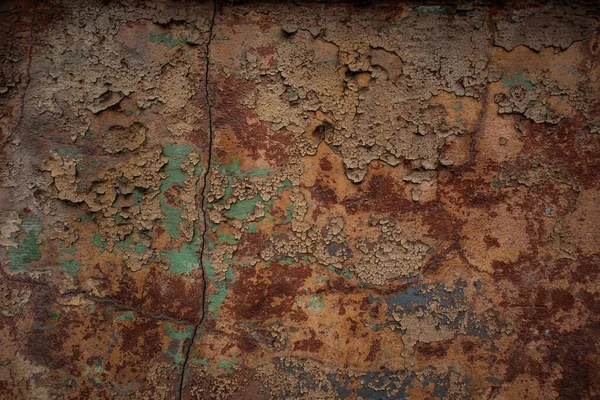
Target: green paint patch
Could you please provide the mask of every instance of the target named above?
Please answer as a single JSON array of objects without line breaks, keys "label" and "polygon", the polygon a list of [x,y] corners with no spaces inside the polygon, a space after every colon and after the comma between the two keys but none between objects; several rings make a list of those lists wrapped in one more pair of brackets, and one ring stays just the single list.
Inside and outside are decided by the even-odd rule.
[{"label": "green paint patch", "polygon": [[219,316],[221,311],[220,309],[223,302],[228,294],[228,287],[234,283],[235,283],[235,280],[232,267],[228,269],[225,274],[225,280],[216,282],[214,278],[216,271],[211,267],[209,259],[203,259],[206,276],[218,290],[216,293],[211,293],[207,296],[208,300],[208,309],[211,314],[213,319],[217,319]]},{"label": "green paint patch", "polygon": [[70,156],[76,158],[81,158],[82,156],[82,154],[74,150],[64,147],[56,150],[56,152],[60,155],[66,156]]},{"label": "green paint patch", "polygon": [[248,215],[252,213],[255,207],[261,200],[260,196],[253,197],[255,198],[241,200],[233,203],[227,213],[228,218],[232,218],[240,220],[244,220]]},{"label": "green paint patch", "polygon": [[228,289],[226,285],[218,285],[218,293],[212,293],[208,296],[209,304],[209,310],[213,318],[214,319],[218,319],[221,311],[220,308],[223,302],[228,294]]},{"label": "green paint patch", "polygon": [[322,295],[318,295],[320,296],[314,296],[313,299],[311,299],[309,303],[309,307],[313,308],[319,311],[321,311],[324,307],[325,305],[324,300]]},{"label": "green paint patch", "polygon": [[165,45],[169,50],[179,45],[187,43],[191,36],[190,34],[180,33],[177,35],[170,33],[163,33],[151,32],[149,37],[149,41],[153,43],[159,43]]},{"label": "green paint patch", "polygon": [[337,274],[346,279],[350,279],[354,277],[355,275],[350,272],[350,271],[338,269],[333,266],[328,266],[327,269]]},{"label": "green paint patch", "polygon": [[505,88],[509,87],[522,86],[528,89],[532,89],[534,85],[530,80],[525,77],[523,73],[519,72],[515,72],[511,78],[504,76],[502,79],[502,87]]},{"label": "green paint patch", "polygon": [[232,367],[238,363],[237,360],[233,359],[229,359],[231,360],[218,360],[218,365],[219,367],[224,369],[225,371],[225,373],[229,374],[233,372],[232,369]]},{"label": "green paint patch", "polygon": [[172,339],[181,341],[190,338],[193,332],[193,326],[188,326],[183,330],[181,330],[174,328],[172,323],[168,322],[165,325],[164,332]]},{"label": "green paint patch", "polygon": [[132,116],[137,117],[141,114],[141,112],[136,110],[137,111],[125,109],[123,112],[127,117],[134,115]]},{"label": "green paint patch", "polygon": [[257,225],[254,223],[249,223],[246,232],[249,233],[256,233],[257,231]]},{"label": "green paint patch", "polygon": [[[182,215],[183,207],[178,196],[179,191],[183,189],[185,184],[185,180],[190,176],[181,169],[184,162],[189,161],[188,155],[195,149],[187,144],[177,144],[170,142],[163,147],[163,154],[168,160],[163,170],[167,176],[161,183],[161,196],[160,198],[161,210],[166,217],[163,221],[167,232],[171,238],[179,239],[181,233],[180,229],[180,225],[183,220]],[[195,167],[195,171],[196,176],[201,175],[203,169],[200,162]]]},{"label": "green paint patch", "polygon": [[280,258],[279,262],[285,264],[290,265],[294,262],[293,258],[289,257],[285,257],[281,259]]},{"label": "green paint patch", "polygon": [[166,218],[164,221],[166,230],[170,237],[177,239],[180,237],[180,225],[183,220],[182,215],[181,217],[182,209],[174,207],[168,204],[161,197],[161,211],[165,214]]},{"label": "green paint patch", "polygon": [[141,189],[136,187],[136,188],[133,189],[133,204],[138,205],[142,202],[144,197],[143,193]]},{"label": "green paint patch", "polygon": [[463,105],[461,104],[460,104],[454,107],[455,112],[456,111],[461,111],[463,109]]},{"label": "green paint patch", "polygon": [[285,217],[287,222],[291,222],[293,218],[293,205],[291,204],[286,207],[286,217]]},{"label": "green paint patch", "polygon": [[292,184],[290,180],[286,178],[282,183],[282,187],[281,185],[277,190],[280,195],[286,189],[288,189],[292,187]]},{"label": "green paint patch", "polygon": [[238,243],[238,241],[233,235],[225,234],[218,234],[218,240],[220,243],[224,243],[228,244],[233,245]]},{"label": "green paint patch", "polygon": [[[228,185],[226,189],[223,198],[219,200],[222,203],[233,194],[232,188],[234,177],[240,180],[248,178],[264,178],[270,176],[273,171],[269,168],[257,168],[246,170],[241,170],[240,165],[240,160],[234,156],[232,163],[228,164],[217,162],[214,163],[215,167],[221,172],[227,176],[228,180]],[[231,205],[226,214],[228,218],[241,220],[245,220],[249,214],[253,212],[257,204],[263,200],[257,195],[256,197],[237,201]],[[277,189],[279,193],[283,193],[284,189],[292,186],[291,182],[286,178]],[[264,203],[267,208],[275,202],[275,198],[273,198]],[[265,218],[272,218],[266,215]]]},{"label": "green paint patch", "polygon": [[456,123],[460,123],[461,121],[461,119],[458,115],[456,118],[455,116],[455,121]]},{"label": "green paint patch", "polygon": [[200,244],[200,240],[198,239],[190,243],[183,243],[180,249],[181,250],[173,249],[161,252],[161,255],[169,259],[170,263],[169,269],[171,273],[180,274],[188,273],[199,268],[199,262],[197,254]]},{"label": "green paint patch", "polygon": [[232,176],[236,176],[238,179],[257,177],[268,177],[273,171],[269,168],[265,167],[261,168],[257,168],[246,170],[241,170],[239,158],[233,156],[233,161],[231,164],[227,164],[216,162],[213,164],[222,172]]},{"label": "green paint patch", "polygon": [[102,254],[106,249],[107,243],[106,241],[102,241],[100,234],[96,233],[95,233],[91,241],[95,246],[99,248],[99,254]]},{"label": "green paint patch", "polygon": [[75,260],[58,260],[58,262],[62,269],[66,272],[73,277],[76,277],[77,273],[81,267],[82,265],[79,261]]},{"label": "green paint patch", "polygon": [[172,357],[176,365],[180,365],[184,363],[184,358],[180,350],[179,349],[175,349],[175,351],[171,350],[171,348],[169,348],[162,353],[166,354],[168,356]]},{"label": "green paint patch", "polygon": [[420,13],[427,13],[442,14],[446,14],[448,11],[449,7],[447,6],[419,6],[414,9],[412,8],[409,9],[409,12],[415,10]]},{"label": "green paint patch", "polygon": [[[148,247],[142,244],[137,239],[134,243],[133,234],[129,234],[123,240],[114,242],[115,246],[121,250],[130,249],[134,250],[136,253],[140,254],[144,253],[148,251]],[[134,232],[139,240],[139,230],[136,228],[134,228]]]},{"label": "green paint patch", "polygon": [[498,179],[493,179],[491,182],[492,186],[495,188],[500,188],[502,185],[502,181]]},{"label": "green paint patch", "polygon": [[298,90],[294,88],[288,87],[286,91],[288,95],[288,100],[291,101],[297,98],[298,94],[299,94]]},{"label": "green paint patch", "polygon": [[128,320],[135,321],[135,317],[132,311],[126,311],[119,315],[116,315],[112,318],[116,321],[123,321]]},{"label": "green paint patch", "polygon": [[18,273],[27,271],[30,263],[41,259],[41,254],[38,242],[38,237],[43,228],[40,218],[35,215],[31,215],[24,218],[20,226],[20,230],[25,232],[25,236],[21,242],[17,244],[17,247],[8,247],[8,254],[10,259],[9,268],[12,272]]}]

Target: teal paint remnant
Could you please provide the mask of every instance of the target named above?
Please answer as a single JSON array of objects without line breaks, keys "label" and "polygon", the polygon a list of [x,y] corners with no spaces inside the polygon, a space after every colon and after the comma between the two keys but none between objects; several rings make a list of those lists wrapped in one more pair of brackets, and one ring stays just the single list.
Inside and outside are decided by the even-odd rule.
[{"label": "teal paint remnant", "polygon": [[180,250],[173,249],[161,252],[161,255],[169,259],[170,263],[169,269],[171,273],[180,274],[188,273],[199,268],[199,260],[197,255],[200,244],[200,240],[197,238],[191,242],[193,243],[182,243]]},{"label": "teal paint remnant", "polygon": [[138,240],[134,242],[132,234],[127,235],[124,240],[114,242],[115,246],[121,250],[130,249],[134,250],[136,253],[141,254],[146,252],[150,249],[141,243],[139,239],[139,232],[138,228],[134,228],[133,232],[135,232],[137,236]]},{"label": "teal paint remnant", "polygon": [[126,109],[122,111],[124,112],[124,114],[128,117],[134,115],[132,116],[137,117],[142,113],[139,111],[135,111]]},{"label": "teal paint remnant", "polygon": [[502,181],[498,179],[493,179],[491,182],[492,186],[495,188],[500,188],[502,185]]},{"label": "teal paint remnant", "polygon": [[[177,144],[170,142],[163,147],[163,155],[169,160],[163,169],[167,176],[161,183],[160,189],[161,193],[160,203],[162,212],[166,217],[163,221],[165,225],[165,229],[171,238],[178,239],[181,233],[180,224],[183,220],[182,216],[183,206],[181,200],[178,196],[179,191],[183,189],[185,184],[185,180],[190,176],[181,169],[184,162],[189,161],[188,155],[195,149],[187,144]],[[200,176],[203,170],[201,163],[197,163],[194,172],[196,176]]]},{"label": "teal paint remnant", "polygon": [[324,307],[325,305],[324,300],[322,295],[318,295],[320,296],[314,296],[313,299],[311,299],[309,303],[309,307],[313,308],[319,311],[321,311]]},{"label": "teal paint remnant", "polygon": [[218,240],[219,242],[233,245],[238,243],[238,241],[233,235],[227,234],[218,234]]},{"label": "teal paint remnant", "polygon": [[82,265],[79,261],[75,260],[58,260],[58,262],[62,269],[66,272],[73,277],[76,277],[77,273],[81,267]]},{"label": "teal paint remnant", "polygon": [[282,186],[281,186],[276,190],[281,194],[286,189],[288,189],[292,187],[292,185],[291,181],[287,178],[282,182]]},{"label": "teal paint remnant", "polygon": [[218,162],[214,163],[215,167],[219,169],[222,172],[228,175],[235,176],[239,179],[257,177],[268,177],[272,173],[271,169],[267,167],[250,169],[248,170],[241,170],[239,158],[233,156],[233,162],[230,164],[226,164]]},{"label": "teal paint remnant", "polygon": [[228,268],[225,274],[225,280],[219,281],[214,281],[216,271],[211,267],[209,259],[204,259],[204,266],[207,279],[219,290],[215,293],[211,293],[207,296],[208,300],[208,309],[211,314],[213,319],[217,319],[219,316],[221,311],[220,309],[223,302],[228,294],[228,287],[232,285],[235,281],[232,268]]},{"label": "teal paint remnant", "polygon": [[419,6],[414,9],[412,8],[409,9],[409,12],[415,10],[420,13],[429,13],[442,14],[446,14],[448,11],[448,6]]},{"label": "teal paint remnant", "polygon": [[455,111],[461,111],[463,109],[463,105],[461,104],[460,104],[455,107],[454,108]]},{"label": "teal paint remnant", "polygon": [[284,257],[279,260],[280,263],[290,265],[294,262],[293,258],[289,257]]},{"label": "teal paint remnant", "polygon": [[[172,323],[166,322],[164,326],[164,333],[170,338],[174,341],[180,342],[183,340],[189,339],[193,333],[193,326],[189,325],[185,326],[183,330],[174,327]],[[163,353],[173,358],[177,365],[181,365],[184,361],[183,355],[179,349],[179,346],[177,346],[175,351],[173,351],[173,346],[169,346],[169,349],[165,350]]]},{"label": "teal paint remnant", "polygon": [[522,86],[528,89],[532,89],[534,85],[530,80],[525,77],[523,73],[519,72],[515,72],[511,78],[504,76],[502,79],[502,87],[505,88],[509,87]]},{"label": "teal paint remnant", "polygon": [[127,311],[119,315],[116,315],[112,318],[116,321],[124,321],[128,320],[135,321],[135,317],[132,311]]},{"label": "teal paint remnant", "polygon": [[[15,247],[8,247],[8,254],[10,259],[9,268],[12,272],[18,273],[27,271],[30,263],[41,259],[41,254],[38,242],[38,237],[43,228],[40,218],[36,215],[31,215],[24,218],[20,226],[20,230],[25,232],[25,236],[21,242]],[[14,240],[17,238],[10,238]]]},{"label": "teal paint remnant", "polygon": [[150,32],[149,41],[153,43],[159,43],[165,45],[169,50],[181,44],[186,44],[192,35],[179,32],[179,35],[175,35],[171,33],[164,33]]},{"label": "teal paint remnant", "polygon": [[255,207],[261,200],[260,195],[250,199],[246,199],[238,201],[232,204],[227,214],[228,218],[232,218],[240,220],[244,220],[249,214],[251,214]]},{"label": "teal paint remnant", "polygon": [[257,225],[254,223],[249,223],[246,232],[249,233],[256,233],[257,231]]},{"label": "teal paint remnant", "polygon": [[91,241],[95,246],[99,248],[99,254],[102,254],[106,249],[107,243],[106,241],[102,241],[100,234],[96,233],[95,233]]},{"label": "teal paint remnant", "polygon": [[82,156],[82,154],[78,152],[65,147],[64,147],[57,150],[56,151],[59,155],[68,156],[70,156],[76,158],[81,158]]},{"label": "teal paint remnant", "polygon": [[[225,190],[225,194],[220,201],[222,202],[232,195],[233,177],[242,180],[246,178],[267,178],[272,172],[270,168],[255,168],[247,170],[241,170],[240,165],[240,160],[234,156],[232,164],[226,164],[218,162],[214,163],[215,167],[221,172],[227,176],[228,185]],[[253,212],[257,204],[262,201],[259,195],[252,198],[237,201],[231,205],[227,213],[227,217],[239,220],[245,220],[247,216]],[[264,205],[271,205],[276,199],[272,199]],[[286,185],[285,180],[282,185]]]},{"label": "teal paint remnant", "polygon": [[218,360],[218,365],[219,367],[224,369],[225,371],[225,373],[229,374],[233,372],[232,370],[232,366],[236,365],[238,363],[237,360],[233,359],[229,359],[231,360]]},{"label": "teal paint remnant", "polygon": [[133,204],[138,205],[143,201],[144,196],[142,190],[136,187],[136,188],[133,189]]},{"label": "teal paint remnant", "polygon": [[185,330],[181,330],[174,328],[172,323],[168,322],[165,324],[164,331],[171,339],[181,341],[190,338],[193,332],[193,326],[186,326]]},{"label": "teal paint remnant", "polygon": [[[266,178],[272,174],[271,168],[256,168],[245,170],[241,170],[239,158],[233,157],[232,163],[228,164],[217,162],[213,164],[219,171],[227,176],[228,180],[228,184],[223,197],[219,202],[224,203],[225,199],[230,198],[233,192],[232,187],[234,178],[241,180],[248,178]],[[231,205],[226,215],[229,218],[241,220],[245,220],[249,214],[253,212],[257,204],[263,200],[259,196],[237,201]],[[292,185],[289,179],[285,179],[277,189],[279,193],[283,193],[286,188],[290,188]],[[275,198],[263,203],[267,208],[274,203]],[[270,218],[268,215],[264,218]]]},{"label": "teal paint remnant", "polygon": [[286,211],[287,211],[286,216],[286,220],[287,222],[291,222],[293,218],[293,205],[291,204],[287,206]]},{"label": "teal paint remnant", "polygon": [[333,272],[334,272],[345,279],[350,279],[354,277],[355,277],[355,275],[349,271],[347,270],[335,268],[335,267],[330,265],[330,266],[327,267],[327,269]]}]

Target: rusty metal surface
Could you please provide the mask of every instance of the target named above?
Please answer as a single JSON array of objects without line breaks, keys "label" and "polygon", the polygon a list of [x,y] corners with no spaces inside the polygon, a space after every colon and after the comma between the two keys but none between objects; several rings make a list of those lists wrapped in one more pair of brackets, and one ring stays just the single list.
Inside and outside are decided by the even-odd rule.
[{"label": "rusty metal surface", "polygon": [[0,397],[10,399],[239,399],[417,399],[440,398],[453,399],[591,399],[600,396],[599,314],[600,230],[600,140],[598,9],[595,5],[484,4],[316,3],[253,2],[249,4],[194,2],[9,1],[1,4],[0,147]]}]

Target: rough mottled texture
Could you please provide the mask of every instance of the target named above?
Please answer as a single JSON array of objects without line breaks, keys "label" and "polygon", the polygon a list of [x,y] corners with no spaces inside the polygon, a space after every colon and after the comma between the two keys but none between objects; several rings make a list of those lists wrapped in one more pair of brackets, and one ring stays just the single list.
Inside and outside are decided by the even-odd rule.
[{"label": "rough mottled texture", "polygon": [[600,81],[599,8],[593,4],[470,4],[298,2],[215,3],[195,1],[9,1],[0,4],[0,60],[0,397],[10,399],[240,399],[396,399],[400,398],[591,399],[600,397]]}]

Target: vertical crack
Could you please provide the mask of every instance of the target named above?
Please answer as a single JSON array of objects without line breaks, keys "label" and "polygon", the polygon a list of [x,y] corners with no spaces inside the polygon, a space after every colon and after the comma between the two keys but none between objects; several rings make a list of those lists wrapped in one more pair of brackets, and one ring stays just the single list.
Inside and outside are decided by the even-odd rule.
[{"label": "vertical crack", "polygon": [[186,339],[183,346],[184,360],[181,369],[176,397],[177,400],[182,400],[186,368],[188,363],[191,351],[199,328],[203,322],[206,314],[206,300],[207,280],[206,271],[204,263],[204,256],[207,240],[208,228],[206,210],[206,194],[211,166],[213,134],[212,111],[212,107],[209,90],[210,50],[217,10],[217,0],[213,0],[213,10],[206,49],[205,62],[205,98],[208,115],[208,124],[209,132],[207,165],[203,178],[203,183],[200,202],[200,206],[202,215],[203,230],[202,235],[202,243],[199,258],[202,275],[202,290],[201,313],[199,321],[194,327],[191,337]]}]

